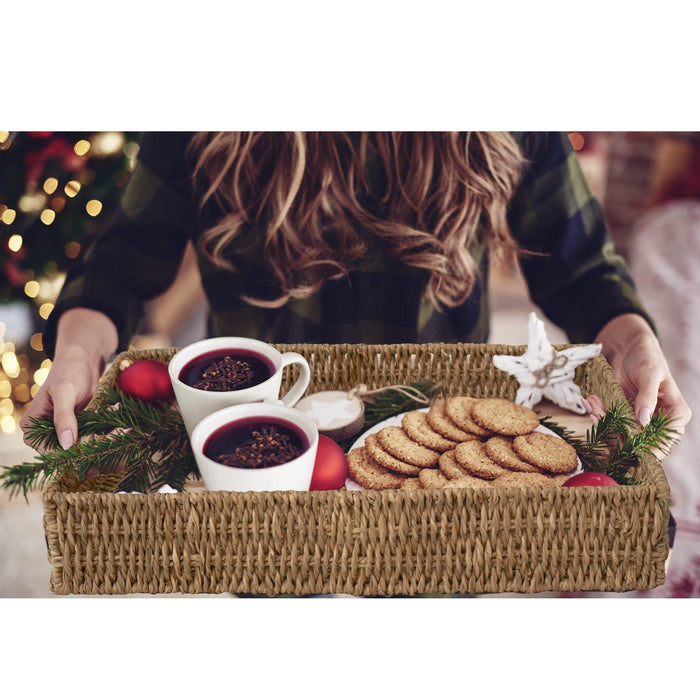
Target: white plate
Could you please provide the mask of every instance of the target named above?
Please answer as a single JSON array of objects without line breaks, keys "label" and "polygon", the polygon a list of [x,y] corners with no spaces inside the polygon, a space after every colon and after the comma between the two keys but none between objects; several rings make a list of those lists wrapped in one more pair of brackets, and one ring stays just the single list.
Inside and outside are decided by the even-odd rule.
[{"label": "white plate", "polygon": [[[403,416],[409,412],[406,412],[393,416],[377,424],[359,436],[352,446],[351,450],[364,446],[367,437],[378,432],[384,428],[392,426],[400,427]],[[347,490],[366,490],[362,486],[353,480],[348,475],[345,486]],[[535,431],[553,435],[559,437],[556,433],[540,424]],[[572,475],[583,470],[580,460],[577,459],[578,465],[576,471]],[[427,413],[429,408],[415,409]]]}]

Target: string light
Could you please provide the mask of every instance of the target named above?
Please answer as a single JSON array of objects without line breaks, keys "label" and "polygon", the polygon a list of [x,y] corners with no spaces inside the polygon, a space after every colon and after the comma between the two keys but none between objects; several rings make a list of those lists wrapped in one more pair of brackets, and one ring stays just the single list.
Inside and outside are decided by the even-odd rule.
[{"label": "string light", "polygon": [[51,303],[48,302],[41,305],[39,309],[39,314],[42,318],[47,320],[54,307],[55,306]]},{"label": "string light", "polygon": [[0,429],[7,434],[11,434],[15,432],[16,425],[13,416],[3,416],[0,420]]},{"label": "string light", "polygon": [[10,397],[12,390],[12,386],[8,379],[4,379],[0,381],[0,397],[5,398]]},{"label": "string light", "polygon": [[52,199],[51,203],[51,207],[56,213],[60,213],[64,209],[66,201],[64,197],[58,196]]},{"label": "string light", "polygon": [[52,209],[46,209],[42,211],[40,217],[41,221],[46,225],[50,225],[54,222],[56,214]]},{"label": "string light", "polygon": [[38,282],[31,280],[26,283],[24,289],[26,296],[32,298],[36,298],[40,290],[40,286]]},{"label": "string light", "polygon": [[9,132],[7,131],[0,131],[0,144],[5,143],[9,138]]},{"label": "string light", "polygon": [[32,398],[35,398],[37,394],[41,387],[36,384],[32,385],[32,386],[30,390],[30,394]]},{"label": "string light", "polygon": [[38,352],[43,352],[43,344],[42,333],[36,333],[31,336],[30,340],[30,344],[31,348]]},{"label": "string light", "polygon": [[74,146],[74,150],[77,155],[82,157],[88,153],[90,149],[90,143],[86,140],[79,140]]},{"label": "string light", "polygon": [[71,180],[64,186],[64,191],[67,196],[71,198],[75,197],[81,189],[81,183],[76,180]]},{"label": "string light", "polygon": [[8,208],[2,214],[1,220],[5,224],[9,225],[13,223],[16,217],[16,210]]},{"label": "string light", "polygon": [[50,369],[52,365],[52,363],[51,359],[47,358],[42,361],[42,362],[40,366],[42,368]]},{"label": "string light", "polygon": [[0,400],[0,412],[7,415],[11,415],[14,410],[14,406],[13,401],[9,398],[4,398]]},{"label": "string light", "polygon": [[58,181],[55,177],[51,177],[46,179],[43,185],[43,188],[46,193],[50,195],[54,193],[58,186]]},{"label": "string light", "polygon": [[93,200],[89,201],[86,205],[86,211],[90,216],[95,217],[99,215],[102,209],[102,203],[98,200]]},{"label": "string light", "polygon": [[13,234],[9,239],[7,244],[10,251],[14,252],[18,252],[22,247],[23,243],[23,239],[21,235],[17,234]]}]

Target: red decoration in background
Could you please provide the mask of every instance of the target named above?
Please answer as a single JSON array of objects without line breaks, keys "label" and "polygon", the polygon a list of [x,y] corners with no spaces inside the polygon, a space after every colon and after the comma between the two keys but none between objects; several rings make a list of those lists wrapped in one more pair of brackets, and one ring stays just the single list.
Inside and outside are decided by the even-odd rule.
[{"label": "red decoration in background", "polygon": [[[2,268],[6,278],[10,285],[14,287],[24,286],[30,277],[24,272],[12,261],[8,260]],[[16,252],[11,254],[16,255]]]},{"label": "red decoration in background", "polygon": [[168,365],[164,362],[157,360],[138,360],[120,372],[117,383],[119,389],[125,394],[148,403],[170,402],[175,398],[168,370]]},{"label": "red decoration in background", "polygon": [[[74,145],[60,135],[48,141],[42,148],[30,152],[25,155],[24,162],[26,167],[25,174],[25,186],[30,190],[36,189],[49,161],[57,160],[63,169],[75,175],[80,174],[86,167],[86,160],[75,153]],[[49,132],[38,132],[48,134]]]},{"label": "red decoration in background", "polygon": [[345,483],[347,476],[347,461],[344,453],[337,443],[325,436],[320,434],[317,454],[310,487],[310,491],[340,489]]}]

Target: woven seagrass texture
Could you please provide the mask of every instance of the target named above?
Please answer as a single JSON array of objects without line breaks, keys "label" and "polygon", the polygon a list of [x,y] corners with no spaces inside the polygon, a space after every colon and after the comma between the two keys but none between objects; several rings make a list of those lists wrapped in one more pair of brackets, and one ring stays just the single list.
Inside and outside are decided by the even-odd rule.
[{"label": "woven seagrass texture", "polygon": [[[113,493],[118,475],[77,482],[66,478],[44,490],[45,525],[52,567],[51,586],[55,593],[197,593],[244,592],[268,595],[338,593],[361,595],[412,595],[430,593],[473,593],[650,589],[663,583],[667,546],[669,488],[658,461],[648,457],[637,470],[643,486],[575,489],[543,487],[417,491],[245,492],[207,492],[172,494],[122,495]],[[494,354],[522,354],[523,346],[430,344],[385,346],[349,345],[277,345],[280,351],[297,351],[308,359],[313,373],[309,392],[363,383],[373,388],[427,378],[442,382],[448,394],[514,398],[518,383],[490,363]],[[577,376],[586,394],[597,393],[606,405],[624,398],[610,366],[600,356],[586,365]],[[99,403],[101,390],[116,383],[121,359],[155,358],[169,360],[175,350],[124,352],[106,371],[93,401]],[[294,379],[290,371],[281,391]]]}]

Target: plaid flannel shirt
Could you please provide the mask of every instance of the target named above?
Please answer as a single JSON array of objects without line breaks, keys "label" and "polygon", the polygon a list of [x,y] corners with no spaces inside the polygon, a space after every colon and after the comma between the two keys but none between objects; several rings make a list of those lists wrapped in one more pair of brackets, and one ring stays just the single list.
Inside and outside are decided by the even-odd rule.
[{"label": "plaid flannel shirt", "polygon": [[[209,305],[209,334],[250,336],[269,342],[366,343],[427,342],[485,342],[489,333],[488,278],[489,251],[477,241],[470,251],[480,271],[471,297],[459,307],[442,312],[435,309],[425,295],[428,273],[405,265],[387,255],[380,241],[368,241],[368,251],[361,266],[344,279],[326,282],[320,291],[306,299],[290,301],[281,308],[267,309],[249,305],[240,299],[241,295],[269,298],[279,290],[261,251],[261,236],[251,227],[240,234],[233,259],[237,273],[218,268],[199,253],[198,262]],[[591,342],[607,321],[622,313],[638,313],[652,323],[641,304],[624,262],[614,251],[599,203],[594,199],[565,133],[548,132],[514,133],[527,161],[522,180],[509,205],[508,217],[512,235],[522,248],[537,254],[521,256],[521,267],[532,298],[550,320],[565,331],[572,342]],[[86,307],[102,311],[112,319],[119,331],[119,349],[125,349],[142,321],[145,302],[164,292],[174,279],[188,241],[196,239],[222,215],[212,204],[200,211],[185,158],[185,148],[192,134],[168,132],[144,134],[138,164],[125,190],[120,206],[83,260],[70,271],[44,332],[44,350],[53,357],[58,316],[71,307]],[[375,183],[382,175],[368,173]]]}]

